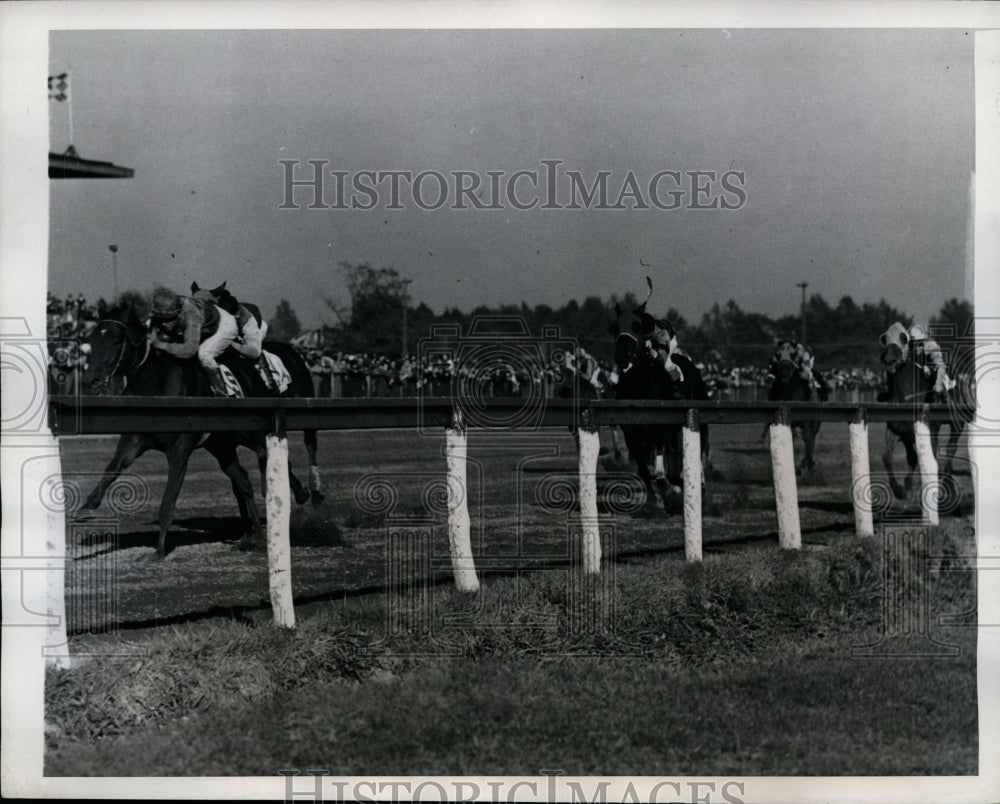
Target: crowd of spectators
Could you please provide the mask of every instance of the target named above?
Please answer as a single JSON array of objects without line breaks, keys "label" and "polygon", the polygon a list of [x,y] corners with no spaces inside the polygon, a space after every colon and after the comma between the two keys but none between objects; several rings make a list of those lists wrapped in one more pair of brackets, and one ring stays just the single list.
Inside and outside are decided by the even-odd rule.
[{"label": "crowd of spectators", "polygon": [[47,332],[49,339],[63,340],[84,339],[96,325],[98,318],[98,305],[87,301],[81,293],[75,297],[69,295],[61,300],[49,291],[46,304]]},{"label": "crowd of spectators", "polygon": [[[322,397],[438,396],[451,393],[453,378],[464,392],[494,397],[553,396],[574,368],[572,356],[556,356],[544,365],[537,361],[490,359],[478,365],[475,361],[459,362],[457,369],[454,357],[445,354],[409,355],[401,358],[384,355],[301,348],[301,352],[313,375],[317,394]],[[86,348],[80,346],[98,321],[98,304],[88,302],[82,294],[61,299],[49,293],[47,297],[47,321],[50,363],[56,392],[71,393],[75,390],[76,370],[86,363]],[[706,361],[696,363],[713,398],[720,400],[764,400],[772,378],[764,365],[726,367],[719,353],[713,352]],[[868,368],[821,368],[833,392],[831,399],[841,401],[873,400],[882,382],[881,375]],[[613,367],[598,359],[597,384],[604,396],[612,396],[617,377]]]},{"label": "crowd of spectators", "polygon": [[[322,397],[411,396],[420,393],[428,396],[449,395],[454,379],[460,388],[487,396],[508,397],[529,396],[540,390],[543,396],[553,396],[569,376],[566,369],[574,370],[572,356],[567,363],[561,356],[543,365],[521,360],[488,360],[480,364],[459,362],[457,369],[454,358],[438,354],[421,356],[409,355],[402,359],[364,353],[348,353],[308,349],[301,352],[313,375],[318,395]],[[696,362],[713,399],[757,401],[766,397],[772,378],[765,367],[755,366],[724,367],[714,361]],[[834,394],[833,399],[843,401],[873,400],[882,380],[878,373],[866,368],[829,369],[823,372]],[[618,377],[613,367],[598,360],[597,382],[604,395],[611,396]]]},{"label": "crowd of spectators", "polygon": [[46,304],[46,322],[51,392],[69,394],[77,393],[79,372],[86,364],[88,347],[84,344],[87,337],[98,322],[98,305],[87,301],[82,294],[75,296],[69,295],[61,300],[49,291]]}]

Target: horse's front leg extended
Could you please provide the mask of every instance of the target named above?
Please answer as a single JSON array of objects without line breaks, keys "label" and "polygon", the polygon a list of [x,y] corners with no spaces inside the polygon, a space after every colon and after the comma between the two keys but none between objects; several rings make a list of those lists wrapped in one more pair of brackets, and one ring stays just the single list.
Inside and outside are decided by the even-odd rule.
[{"label": "horse's front leg extended", "polygon": [[82,506],[80,510],[93,510],[99,507],[107,490],[117,477],[147,450],[153,446],[150,440],[146,436],[137,434],[128,434],[120,437],[113,457],[105,469],[99,481]]}]

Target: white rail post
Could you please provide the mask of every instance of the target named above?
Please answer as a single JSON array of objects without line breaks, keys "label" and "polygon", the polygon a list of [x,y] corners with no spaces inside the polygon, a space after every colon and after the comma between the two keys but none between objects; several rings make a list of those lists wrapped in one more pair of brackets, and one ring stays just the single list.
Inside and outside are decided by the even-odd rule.
[{"label": "white rail post", "polygon": [[[45,612],[48,619],[44,652],[46,665],[60,669],[71,667],[67,631],[67,612],[65,602],[65,566],[67,554],[66,535],[65,487],[63,483],[61,461],[61,448],[57,438],[49,432],[45,436],[46,446],[54,451],[37,466],[51,471],[50,479],[53,487],[60,490],[52,495],[53,506],[46,508],[46,530],[30,528],[27,522],[23,523],[23,533],[45,532],[45,552],[47,557],[46,588],[46,605]],[[36,469],[34,464],[20,477],[23,484],[35,478],[31,470]],[[25,520],[31,517],[37,509],[29,504],[20,513]]]},{"label": "white rail post", "polygon": [[583,570],[585,574],[596,574],[600,572],[601,554],[601,545],[598,519],[596,474],[600,444],[597,426],[593,422],[593,413],[589,409],[582,411],[578,431],[579,452],[578,456],[580,512],[582,535]]},{"label": "white rail post", "polygon": [[691,409],[686,412],[685,424],[683,428],[683,494],[685,557],[689,562],[702,560],[702,466],[700,430],[697,409]]},{"label": "white rail post", "polygon": [[858,408],[853,421],[849,423],[852,478],[852,493],[856,532],[858,537],[873,537],[874,535],[867,416],[864,408]]},{"label": "white rail post", "polygon": [[291,579],[290,535],[290,498],[288,452],[284,411],[275,412],[275,432],[267,435],[266,498],[268,573],[270,598],[275,626],[291,629],[295,627],[295,619]]},{"label": "white rail post", "polygon": [[797,485],[794,460],[793,439],[790,423],[790,410],[786,407],[781,407],[776,412],[770,427],[770,446],[778,522],[779,544],[784,549],[801,549],[801,534],[797,498]]},{"label": "white rail post", "polygon": [[455,408],[452,413],[451,425],[446,428],[446,445],[448,504],[448,526],[451,560],[457,589],[462,592],[478,592],[479,583],[472,554],[468,506],[467,477],[467,445],[466,428],[459,409]]},{"label": "white rail post", "polygon": [[939,525],[938,504],[937,497],[940,489],[938,479],[938,466],[933,450],[928,422],[928,409],[925,404],[921,409],[917,419],[914,423],[915,442],[921,479],[920,499],[924,517],[931,526]]}]

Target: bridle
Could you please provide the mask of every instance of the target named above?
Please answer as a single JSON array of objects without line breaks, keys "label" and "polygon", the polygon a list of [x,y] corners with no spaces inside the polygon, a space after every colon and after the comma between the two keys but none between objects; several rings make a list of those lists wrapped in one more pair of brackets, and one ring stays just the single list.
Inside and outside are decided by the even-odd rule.
[{"label": "bridle", "polygon": [[[910,346],[905,347],[898,344],[889,344],[883,348],[883,352],[880,356],[880,362],[889,374],[896,375],[907,363],[911,362]],[[891,370],[885,361],[885,357],[892,345],[898,346],[901,356],[899,360],[895,362]]]},{"label": "bridle", "polygon": [[[622,337],[626,337],[632,340],[635,344],[636,356],[638,356],[640,351],[638,338],[630,332],[623,330],[618,335],[616,339],[616,344]],[[619,369],[620,373],[623,375],[632,369],[635,364],[635,360],[633,360],[625,366]]]},{"label": "bridle", "polygon": [[[149,357],[151,347],[147,337],[142,337],[141,341],[145,346],[142,356],[136,361],[135,356],[138,351],[139,341],[134,342],[130,340],[127,326],[122,322],[112,319],[105,319],[100,324],[114,324],[122,328],[124,337],[115,364],[101,382],[101,386],[107,386],[111,378],[127,374],[141,367]],[[133,355],[132,364],[125,368],[121,368],[125,356],[126,346],[131,347]]]}]

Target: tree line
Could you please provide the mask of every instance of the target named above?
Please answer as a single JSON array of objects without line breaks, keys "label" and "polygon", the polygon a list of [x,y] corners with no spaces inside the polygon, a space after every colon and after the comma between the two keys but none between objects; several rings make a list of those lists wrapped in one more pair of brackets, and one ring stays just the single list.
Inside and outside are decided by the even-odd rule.
[{"label": "tree line", "polygon": [[[485,316],[520,317],[534,336],[542,332],[542,326],[559,326],[561,337],[574,339],[600,360],[611,361],[614,347],[606,328],[613,319],[616,304],[631,310],[641,302],[632,293],[603,299],[594,295],[553,308],[545,304],[509,304],[493,307],[482,305],[466,312],[451,306],[439,314],[422,302],[413,307],[406,292],[409,281],[395,269],[342,262],[338,265],[346,279],[347,299],[323,299],[335,320],[323,326],[330,349],[349,353],[402,354],[405,339],[407,353],[416,354],[420,339],[428,337],[434,324],[457,324],[466,333],[475,318]],[[845,295],[834,305],[815,293],[805,303],[805,339],[820,365],[835,367],[857,366],[878,369],[879,337],[893,321],[928,325],[943,348],[969,351],[974,313],[970,302],[954,298],[944,301],[940,310],[929,322],[914,322],[911,315],[883,300],[859,303]],[[676,331],[680,347],[696,359],[730,365],[759,365],[767,361],[777,338],[801,339],[803,324],[801,314],[776,317],[743,310],[734,300],[715,304],[696,322],[688,322],[676,309],[658,310],[653,299],[648,311],[669,321]],[[269,323],[270,337],[289,340],[302,333],[301,325],[288,300],[282,299]]]}]

